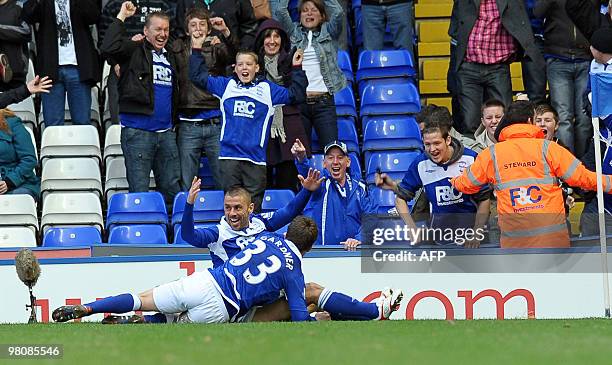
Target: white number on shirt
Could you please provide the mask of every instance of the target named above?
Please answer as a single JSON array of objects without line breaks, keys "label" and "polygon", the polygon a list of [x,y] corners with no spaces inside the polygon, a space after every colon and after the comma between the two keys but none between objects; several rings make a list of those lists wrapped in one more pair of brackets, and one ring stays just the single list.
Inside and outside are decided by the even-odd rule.
[{"label": "white number on shirt", "polygon": [[[243,274],[243,276],[247,283],[255,285],[263,282],[268,274],[271,274],[279,270],[282,266],[280,259],[272,254],[266,259],[272,263],[268,266],[266,262],[260,263],[257,267],[259,274],[254,276],[250,271],[250,269],[246,269]],[[264,252],[266,248],[266,244],[260,240],[256,240],[251,243],[242,251],[230,260],[230,263],[234,266],[240,266],[245,264],[251,259],[253,255]]]}]

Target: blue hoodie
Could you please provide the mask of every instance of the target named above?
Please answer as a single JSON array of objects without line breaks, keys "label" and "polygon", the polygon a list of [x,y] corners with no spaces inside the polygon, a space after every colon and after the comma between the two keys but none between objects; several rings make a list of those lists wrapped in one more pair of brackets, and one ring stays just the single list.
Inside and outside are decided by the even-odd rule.
[{"label": "blue hoodie", "polygon": [[[347,171],[347,178],[344,188],[346,193],[344,198],[340,192],[336,183],[327,170],[323,170],[323,175],[326,179],[318,190],[312,193],[312,197],[304,210],[303,214],[313,219],[319,228],[318,238],[314,245],[335,245],[340,244],[350,238],[362,241],[361,228],[362,215],[367,214],[376,214],[378,207],[366,190],[366,186],[360,181],[359,177],[351,176]],[[299,174],[307,176],[308,169],[312,167],[308,159],[301,162],[295,161]]]}]

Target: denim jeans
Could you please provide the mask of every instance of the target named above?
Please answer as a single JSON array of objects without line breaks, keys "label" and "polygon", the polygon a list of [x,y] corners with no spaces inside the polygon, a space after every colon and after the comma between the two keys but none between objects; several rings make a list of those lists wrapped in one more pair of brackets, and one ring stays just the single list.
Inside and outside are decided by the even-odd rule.
[{"label": "denim jeans", "polygon": [[242,185],[250,194],[255,207],[254,212],[257,213],[261,212],[261,208],[266,187],[267,181],[267,168],[263,165],[257,165],[247,161],[223,159],[219,161],[219,167],[223,174],[223,186],[224,190],[236,185]]},{"label": "denim jeans", "polygon": [[322,148],[332,141],[337,140],[338,136],[337,118],[335,104],[333,97],[328,97],[312,103],[304,103],[300,105],[301,114],[305,132],[309,138],[312,134],[313,126],[318,137],[320,147]]},{"label": "denim jeans", "polygon": [[64,124],[65,106],[66,94],[73,124],[91,124],[91,87],[86,83],[81,82],[79,74],[78,67],[73,65],[66,65],[58,67],[58,78],[53,81],[53,86],[48,94],[42,93],[42,108],[45,126],[55,126]]},{"label": "denim jeans", "polygon": [[585,154],[588,142],[593,135],[593,132],[590,117],[585,113],[584,94],[587,87],[589,76],[590,62],[568,62],[550,57],[547,61],[547,74],[550,86],[551,105],[555,108],[559,115],[559,126],[556,135],[563,144],[579,158]]},{"label": "denim jeans", "polygon": [[[536,104],[546,103],[546,90],[547,76],[543,69],[528,58],[524,58],[522,62],[522,75],[526,94],[528,95],[530,101]],[[543,52],[543,40],[539,37],[535,37],[535,43],[542,54]]]},{"label": "denim jeans", "polygon": [[509,105],[512,100],[512,91],[509,65],[505,63],[497,64],[481,64],[466,62],[462,62],[456,75],[457,79],[458,93],[458,101],[460,105],[463,119],[466,128],[463,132],[471,137],[481,123],[481,109],[484,99],[494,98],[502,101],[505,105]]},{"label": "denim jeans", "polygon": [[413,1],[391,5],[390,6],[380,5],[362,5],[362,25],[364,44],[365,50],[381,50],[384,46],[384,38],[387,22],[393,35],[393,46],[397,49],[407,49],[413,56],[413,34],[414,22]]},{"label": "denim jeans", "polygon": [[127,177],[130,192],[144,192],[149,191],[150,172],[153,171],[158,190],[162,193],[167,205],[171,205],[175,196],[180,190],[179,181],[180,177],[179,158],[175,132],[171,130],[158,133],[127,127],[123,127],[121,131],[121,146],[124,153]]},{"label": "denim jeans", "polygon": [[221,123],[200,125],[192,122],[181,121],[179,124],[177,144],[180,158],[181,182],[181,190],[189,190],[194,176],[197,176],[202,152],[206,153],[215,184],[215,189],[222,189],[219,167],[219,158]]}]

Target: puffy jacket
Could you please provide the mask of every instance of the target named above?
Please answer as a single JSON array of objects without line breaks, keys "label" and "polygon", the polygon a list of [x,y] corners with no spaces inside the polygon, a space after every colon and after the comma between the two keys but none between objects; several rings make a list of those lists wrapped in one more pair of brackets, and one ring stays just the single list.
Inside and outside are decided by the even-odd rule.
[{"label": "puffy jacket", "polygon": [[[347,81],[345,76],[339,67],[337,57],[338,50],[337,41],[342,31],[342,21],[345,17],[345,13],[337,0],[325,0],[325,4],[329,19],[322,24],[319,30],[313,31],[312,44],[319,59],[321,72],[325,85],[331,94],[335,94],[347,86]],[[305,50],[308,44],[308,30],[302,26],[299,22],[294,23],[289,13],[288,8],[289,0],[270,0],[270,5],[273,17],[280,22],[289,35],[293,46]]]},{"label": "puffy jacket", "polygon": [[18,188],[25,188],[32,191],[33,195],[38,196],[40,192],[40,180],[35,174],[34,169],[37,165],[37,161],[34,147],[29,134],[23,125],[20,119],[15,117],[10,117],[5,119],[9,127],[10,133],[0,130],[0,180],[6,181],[9,187],[9,191]]},{"label": "puffy jacket", "polygon": [[[569,247],[569,237],[565,220],[564,200],[559,183],[559,178],[572,186],[576,186],[588,190],[596,190],[596,174],[586,169],[581,162],[567,150],[554,142],[545,140],[543,131],[536,126],[525,124],[515,124],[504,128],[500,134],[500,142],[484,150],[470,167],[460,176],[451,180],[456,189],[465,193],[475,193],[483,185],[488,183],[492,184],[497,193],[497,205],[501,235],[501,247],[506,248],[543,247]],[[608,193],[612,192],[612,175],[604,175],[603,184],[604,191]]]},{"label": "puffy jacket", "polygon": [[[121,70],[118,87],[120,96],[119,103],[120,113],[130,113],[152,115],[154,111],[153,62],[153,47],[148,41],[136,42],[130,40],[127,35],[124,23],[120,19],[115,19],[108,29],[101,50],[104,56],[112,58],[120,64]],[[173,122],[175,118],[178,99],[178,86],[177,77],[172,77],[173,92],[171,101],[173,106]],[[173,53],[168,52],[168,60],[176,73],[176,61]]]},{"label": "puffy jacket", "polygon": [[589,46],[589,42],[578,29],[569,17],[565,10],[565,6],[566,0],[539,0],[533,10],[535,15],[541,18],[545,18],[544,25],[544,53],[573,60],[576,59],[589,60],[592,58]]},{"label": "puffy jacket", "polygon": [[[312,197],[304,210],[303,214],[313,219],[319,228],[317,240],[314,245],[337,245],[349,238],[353,238],[362,241],[361,228],[362,216],[368,214],[376,214],[378,207],[366,190],[366,186],[353,175],[347,175],[346,190],[346,198],[342,198],[329,173],[325,169],[322,174],[326,179],[318,190],[312,193]],[[308,160],[296,163],[299,174],[306,176],[310,167]]]},{"label": "puffy jacket", "polygon": [[[179,111],[187,114],[196,113],[204,109],[219,109],[219,100],[210,93],[199,88],[192,83],[189,77],[189,59],[191,52],[191,42],[190,37],[186,36],[174,41],[170,47],[171,52],[175,53],[177,75],[179,84]],[[225,67],[234,62],[230,58],[230,52],[225,42],[212,46],[211,47],[209,39],[203,45],[202,51],[206,64],[211,66],[209,68],[211,74],[215,76],[224,76],[225,72]]]}]

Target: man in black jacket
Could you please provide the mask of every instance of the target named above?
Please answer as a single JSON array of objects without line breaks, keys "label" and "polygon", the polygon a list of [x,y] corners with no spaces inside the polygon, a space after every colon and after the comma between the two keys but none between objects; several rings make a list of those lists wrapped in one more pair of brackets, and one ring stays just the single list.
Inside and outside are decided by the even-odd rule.
[{"label": "man in black jacket", "polygon": [[[602,28],[608,28],[612,27],[612,11],[609,0],[599,0],[600,4],[596,4],[589,0],[567,0],[565,7],[567,13],[571,19],[586,38],[590,39],[596,30]],[[607,14],[602,14],[600,11],[601,7],[598,5],[605,5],[608,4],[608,10]]]},{"label": "man in black jacket", "polygon": [[[171,18],[174,13],[174,6],[166,0],[134,0],[133,2],[137,9],[135,16],[126,19],[124,24],[127,36],[132,37],[141,34],[145,21],[147,15],[154,12],[162,12],[168,14]],[[110,118],[113,124],[119,124],[118,112],[118,93],[117,86],[120,69],[119,65],[112,59],[108,59],[107,61],[111,67],[111,71],[108,76],[107,87],[108,107],[110,114]],[[121,8],[122,4],[125,0],[111,0],[104,5],[98,26],[98,47],[100,48],[105,37],[107,29],[116,17]]]},{"label": "man in black jacket", "polygon": [[24,84],[27,72],[27,61],[28,57],[24,53],[24,46],[30,41],[31,37],[30,27],[23,21],[21,16],[22,8],[16,4],[15,0],[0,0],[0,66],[11,72],[3,72],[0,79],[0,91],[4,91],[15,88]]},{"label": "man in black jacket", "polygon": [[178,97],[178,87],[176,71],[176,62],[172,53],[167,52],[165,48],[169,38],[169,17],[162,13],[152,13],[147,16],[144,29],[144,38],[139,41],[131,40],[126,34],[124,20],[134,15],[137,9],[132,2],[125,1],[117,17],[109,27],[102,45],[103,56],[116,60],[121,68],[119,83],[119,118],[122,126],[121,143],[125,159],[127,176],[130,192],[141,192],[149,190],[149,173],[153,170],[157,186],[168,204],[172,204],[174,197],[179,190],[179,168],[178,149],[176,143],[176,135],[173,129]]},{"label": "man in black jacket", "polygon": [[229,28],[231,37],[239,42],[233,46],[238,49],[251,49],[254,43],[258,24],[254,14],[253,8],[249,0],[215,0],[211,1],[193,0],[178,0],[176,7],[176,29],[179,34],[183,34],[187,31],[184,22],[186,12],[193,7],[205,7],[209,12],[211,17],[222,17]]},{"label": "man in black jacket", "polygon": [[46,126],[64,124],[65,99],[67,94],[71,117],[73,124],[89,124],[91,120],[91,87],[100,80],[99,56],[95,48],[90,26],[97,23],[100,15],[99,0],[28,0],[24,5],[22,16],[27,23],[38,26],[36,33],[37,54],[36,71],[43,76],[47,76],[53,80],[53,86],[50,93],[43,95],[42,102],[44,122]]}]

